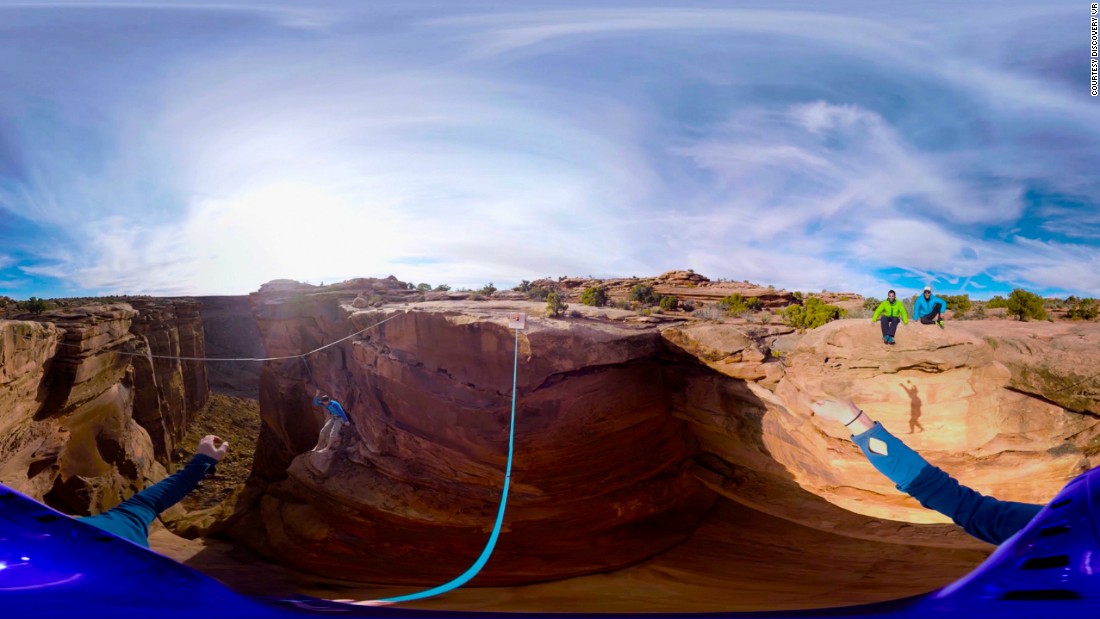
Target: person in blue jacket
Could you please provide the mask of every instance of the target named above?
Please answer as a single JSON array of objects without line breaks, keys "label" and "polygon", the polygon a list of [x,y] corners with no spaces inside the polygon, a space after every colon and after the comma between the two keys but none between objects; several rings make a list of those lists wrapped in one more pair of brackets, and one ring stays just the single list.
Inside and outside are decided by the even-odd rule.
[{"label": "person in blue jacket", "polygon": [[943,313],[947,310],[947,304],[943,299],[932,294],[931,286],[925,286],[921,295],[914,301],[913,316],[914,320],[926,325],[936,324],[942,329],[944,325]]},{"label": "person in blue jacket", "polygon": [[139,492],[117,506],[101,514],[76,519],[139,545],[148,547],[149,527],[158,515],[181,500],[194,489],[225,455],[228,449],[228,442],[215,435],[207,435],[200,442],[196,453],[185,467],[154,485]]},{"label": "person in blue jacket", "polygon": [[345,423],[349,423],[349,418],[340,403],[332,399],[327,395],[321,395],[319,388],[315,393],[312,405],[324,407],[329,416],[319,434],[318,443],[311,451],[321,453],[333,448],[340,430]]},{"label": "person in blue jacket", "polygon": [[925,459],[887,431],[880,423],[874,421],[852,401],[827,400],[812,403],[811,407],[814,413],[823,418],[842,423],[853,432],[852,439],[860,448],[874,467],[896,484],[897,489],[915,498],[925,507],[939,512],[949,517],[971,535],[986,542],[999,545],[1027,525],[1044,506],[1040,505],[999,500],[985,496],[963,485],[940,469],[928,463]]}]

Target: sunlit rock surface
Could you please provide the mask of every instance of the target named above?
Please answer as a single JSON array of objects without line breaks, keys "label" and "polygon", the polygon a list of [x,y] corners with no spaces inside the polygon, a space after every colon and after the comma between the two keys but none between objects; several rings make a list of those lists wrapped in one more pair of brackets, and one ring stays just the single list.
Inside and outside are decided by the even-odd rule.
[{"label": "sunlit rock surface", "polygon": [[208,394],[203,366],[149,356],[203,356],[201,324],[193,301],[160,299],[138,303],[140,311],[125,303],[50,311],[28,321],[0,321],[4,351],[0,357],[0,381],[3,397],[9,399],[0,415],[0,481],[71,514],[97,513],[113,506],[140,489],[163,478],[170,450],[184,433],[191,414],[201,406]]},{"label": "sunlit rock surface", "polygon": [[[807,402],[831,395],[852,397],[931,461],[978,489],[1005,499],[1043,503],[1080,470],[1097,464],[1096,382],[1083,368],[1055,357],[1091,354],[1100,338],[1096,324],[1015,324],[1002,321],[949,323],[949,328],[903,327],[896,347],[883,346],[876,326],[863,319],[839,321],[803,335],[781,327],[689,322],[641,322],[633,312],[580,306],[577,316],[554,320],[543,317],[543,304],[514,301],[447,301],[355,307],[354,299],[388,294],[377,279],[368,293],[282,283],[251,298],[269,356],[295,355],[388,321],[313,356],[267,364],[260,384],[264,426],[251,488],[255,506],[233,534],[268,556],[314,574],[372,583],[437,584],[462,572],[482,550],[495,515],[504,470],[514,334],[505,328],[509,311],[528,312],[527,330],[520,332],[516,456],[504,536],[476,585],[515,585],[625,568],[634,564],[659,565],[671,548],[686,548],[714,523],[733,526],[731,501],[753,511],[762,550],[790,527],[853,540],[853,561],[865,545],[869,561],[885,552],[877,543],[907,548],[908,556],[926,558],[946,585],[991,549],[898,492],[869,465],[842,430],[810,416]],[[354,422],[334,453],[308,455],[325,417],[310,404],[314,384],[345,404]],[[700,575],[733,566],[707,560],[692,568]],[[927,580],[906,590],[907,595],[930,589]],[[410,298],[394,285],[393,300]]]}]

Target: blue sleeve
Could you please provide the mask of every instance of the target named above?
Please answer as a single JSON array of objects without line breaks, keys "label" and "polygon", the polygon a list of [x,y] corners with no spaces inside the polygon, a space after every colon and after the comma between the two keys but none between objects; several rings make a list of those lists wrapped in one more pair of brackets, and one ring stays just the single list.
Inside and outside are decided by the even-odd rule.
[{"label": "blue sleeve", "polygon": [[941,305],[941,312],[946,312],[948,308],[946,301],[942,298],[936,297],[936,302],[940,303]]},{"label": "blue sleeve", "polygon": [[[971,535],[989,543],[1000,544],[1021,529],[1042,509],[1041,505],[1002,501],[981,494],[961,484],[939,468],[935,467],[876,422],[873,428],[853,437],[873,466],[894,482],[898,489],[917,499],[924,507],[932,509],[949,517]],[[881,440],[887,445],[887,455],[876,454],[868,448],[871,437]]]},{"label": "blue sleeve", "polygon": [[197,486],[209,469],[218,462],[211,457],[200,454],[195,454],[186,466],[158,483],[142,491],[133,497],[149,502],[151,508],[159,514],[181,500]]},{"label": "blue sleeve", "polygon": [[986,542],[999,545],[1027,525],[1044,506],[1016,502],[1004,501],[985,496],[961,484],[939,468],[929,466],[904,490],[919,501],[922,506],[935,510],[949,517],[971,535]]},{"label": "blue sleeve", "polygon": [[323,406],[323,404],[320,400],[319,397],[315,396],[313,400],[313,405],[316,406]]},{"label": "blue sleeve", "polygon": [[[859,446],[872,465],[884,475],[896,484],[899,490],[906,491],[905,487],[915,480],[924,468],[930,466],[926,460],[887,431],[878,421],[872,428],[858,435],[852,436],[852,440]],[[883,441],[887,446],[887,455],[880,455],[870,450],[869,443],[873,437]]]}]

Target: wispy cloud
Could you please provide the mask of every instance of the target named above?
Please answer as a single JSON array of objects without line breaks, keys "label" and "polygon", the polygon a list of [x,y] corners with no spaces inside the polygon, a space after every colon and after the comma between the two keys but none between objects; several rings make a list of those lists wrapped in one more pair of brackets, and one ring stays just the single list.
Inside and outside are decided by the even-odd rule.
[{"label": "wispy cloud", "polygon": [[[1100,142],[1094,106],[1071,81],[1069,28],[1080,21],[1076,7],[1003,2],[995,13],[948,3],[885,9],[846,3],[707,9],[603,1],[583,10],[565,2],[534,9],[485,5],[391,4],[256,2],[78,2],[0,7],[6,53],[0,64],[0,227],[9,264],[0,259],[0,279],[34,276],[24,294],[48,287],[92,292],[243,293],[279,276],[315,281],[392,273],[411,280],[474,286],[551,275],[645,275],[675,267],[806,290],[832,288],[877,294],[897,282],[993,291],[1016,285],[1100,294],[1097,264],[1100,241],[1094,155]],[[5,213],[25,223],[5,228]],[[1014,47],[1024,37],[1032,57]],[[1063,197],[1036,203],[1036,193]]]}]

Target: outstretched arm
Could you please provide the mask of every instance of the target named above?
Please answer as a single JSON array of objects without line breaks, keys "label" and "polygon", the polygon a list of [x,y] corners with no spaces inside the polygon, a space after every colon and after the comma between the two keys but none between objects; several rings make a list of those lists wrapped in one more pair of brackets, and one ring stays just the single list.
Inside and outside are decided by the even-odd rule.
[{"label": "outstretched arm", "polygon": [[940,469],[929,464],[925,459],[887,431],[881,424],[872,420],[852,402],[825,401],[814,403],[811,407],[817,415],[846,425],[853,430],[852,440],[859,446],[873,466],[896,484],[898,489],[916,498],[923,506],[937,511],[947,516],[974,537],[995,544],[1000,544],[1021,529],[1042,509],[1041,505],[1004,501],[985,496],[963,485]]}]

